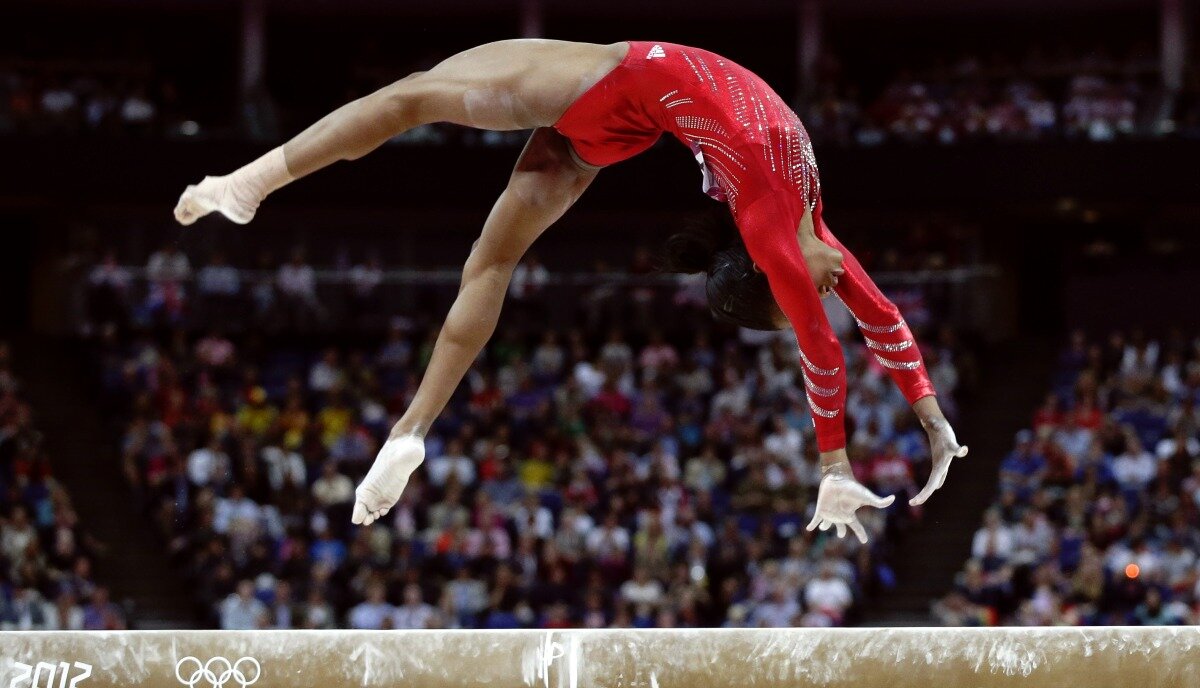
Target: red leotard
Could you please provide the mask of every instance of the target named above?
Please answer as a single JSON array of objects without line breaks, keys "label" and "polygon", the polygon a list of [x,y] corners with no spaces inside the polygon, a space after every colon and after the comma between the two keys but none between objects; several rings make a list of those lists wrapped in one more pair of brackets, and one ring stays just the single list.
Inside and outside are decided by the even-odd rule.
[{"label": "red leotard", "polygon": [[868,346],[910,403],[934,393],[919,351],[897,308],[880,292],[851,253],[833,235],[823,221],[818,170],[809,137],[795,113],[762,79],[730,60],[703,50],[673,44],[632,41],[624,61],[573,103],[553,127],[570,140],[577,155],[585,162],[600,167],[627,159],[649,148],[666,131],[689,147],[702,168],[705,192],[727,202],[752,259],[766,273],[772,292],[798,336],[804,379],[821,452],[845,446],[843,412],[846,396],[846,373],[841,347],[826,318],[796,237],[803,214],[811,210],[817,238],[843,252],[845,271],[835,291],[854,316]]}]

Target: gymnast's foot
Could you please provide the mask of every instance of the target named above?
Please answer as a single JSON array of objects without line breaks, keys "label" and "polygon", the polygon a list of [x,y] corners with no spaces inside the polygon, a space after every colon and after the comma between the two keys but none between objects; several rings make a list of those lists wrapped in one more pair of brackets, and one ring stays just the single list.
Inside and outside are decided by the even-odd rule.
[{"label": "gymnast's foot", "polygon": [[225,176],[205,177],[199,184],[187,186],[174,211],[175,217],[180,224],[187,226],[215,210],[237,224],[247,224],[252,220],[261,202],[272,192],[294,180],[288,169],[282,147],[274,149],[251,163]]},{"label": "gymnast's foot", "polygon": [[383,446],[367,475],[356,490],[356,501],[351,520],[355,524],[368,525],[386,515],[399,499],[412,473],[424,459],[424,444],[422,439],[412,434],[390,439]]},{"label": "gymnast's foot", "polygon": [[188,186],[182,194],[174,212],[176,220],[181,224],[187,226],[211,212],[216,211],[235,223],[246,224],[252,220],[257,210],[260,200],[236,183],[231,175],[217,177],[207,176],[198,184]]}]

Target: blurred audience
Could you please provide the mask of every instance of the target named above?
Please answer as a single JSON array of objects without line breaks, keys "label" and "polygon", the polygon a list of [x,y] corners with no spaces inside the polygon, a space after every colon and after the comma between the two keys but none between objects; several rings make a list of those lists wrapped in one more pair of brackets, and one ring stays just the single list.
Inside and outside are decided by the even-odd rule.
[{"label": "blurred audience", "polygon": [[934,615],[946,625],[1164,625],[1200,623],[1200,580],[1194,552],[1200,547],[1200,426],[1195,412],[1200,386],[1200,341],[1174,333],[1160,342],[1139,333],[1114,333],[1105,341],[1095,341],[1076,331],[1061,356],[1052,391],[1032,419],[1032,429],[1018,431],[1013,450],[1001,465],[1000,492],[975,536],[971,556],[953,591],[934,605]]},{"label": "blurred audience", "polygon": [[34,412],[21,393],[20,384],[13,368],[12,353],[8,344],[0,340],[0,630],[117,630],[125,628],[125,613],[109,600],[108,591],[93,581],[90,563],[101,547],[82,530],[70,497],[54,477],[52,462],[44,444],[43,437],[34,424]]},{"label": "blurred audience", "polygon": [[[794,340],[788,333],[684,332],[602,329],[501,328],[427,438],[427,459],[392,512],[375,528],[350,527],[354,483],[364,474],[390,427],[411,399],[437,331],[396,322],[377,350],[307,344],[293,336],[264,347],[254,337],[104,328],[95,346],[109,407],[123,427],[124,469],[180,568],[195,584],[197,611],[213,627],[371,628],[841,625],[854,623],[863,599],[892,580],[886,544],[922,515],[906,503],[928,472],[925,438],[902,397],[857,340],[848,341],[850,451],[862,482],[899,497],[885,512],[863,513],[871,545],[805,530],[820,477]],[[951,371],[959,357],[952,338],[926,338],[930,359]]]}]

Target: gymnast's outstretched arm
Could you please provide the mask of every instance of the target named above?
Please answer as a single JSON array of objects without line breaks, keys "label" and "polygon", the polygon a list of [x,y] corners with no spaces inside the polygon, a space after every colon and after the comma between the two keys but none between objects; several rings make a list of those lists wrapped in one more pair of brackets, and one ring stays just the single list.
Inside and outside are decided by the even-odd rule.
[{"label": "gymnast's outstretched arm", "polygon": [[952,426],[942,413],[916,341],[896,306],[882,293],[854,256],[833,234],[822,220],[816,228],[817,239],[842,252],[844,269],[835,291],[857,322],[867,347],[911,405],[929,438],[932,464],[931,473],[924,488],[908,501],[911,506],[923,505],[932,494],[944,484],[952,461],[967,455],[968,447],[959,444]]},{"label": "gymnast's outstretched arm", "polygon": [[386,513],[400,497],[409,477],[424,458],[424,436],[449,399],[495,329],[513,270],[529,245],[576,201],[598,173],[596,168],[586,169],[574,162],[567,140],[550,128],[535,131],[518,162],[509,183],[491,211],[479,239],[464,266],[460,290],[437,339],[430,362],[413,401],[395,427],[356,494],[353,522],[369,524]]}]

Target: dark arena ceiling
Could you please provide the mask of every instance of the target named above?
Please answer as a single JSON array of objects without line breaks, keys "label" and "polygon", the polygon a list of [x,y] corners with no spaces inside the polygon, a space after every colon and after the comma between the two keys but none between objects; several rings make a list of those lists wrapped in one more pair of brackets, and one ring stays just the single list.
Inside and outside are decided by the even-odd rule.
[{"label": "dark arena ceiling", "polygon": [[[1018,14],[1066,12],[1099,12],[1157,7],[1159,3],[1155,0],[819,0],[826,15],[851,17],[986,14]],[[735,9],[740,17],[780,16],[794,14],[796,6],[806,0],[739,0],[735,1],[684,0],[527,0],[537,5],[547,14],[592,17],[644,16],[649,17],[679,16],[693,19],[727,17]],[[496,14],[521,11],[522,0],[264,0],[274,13],[304,13],[410,15]],[[224,8],[239,4],[241,0],[5,0],[8,7],[62,7],[130,9],[140,7],[158,10],[189,11]]]}]

